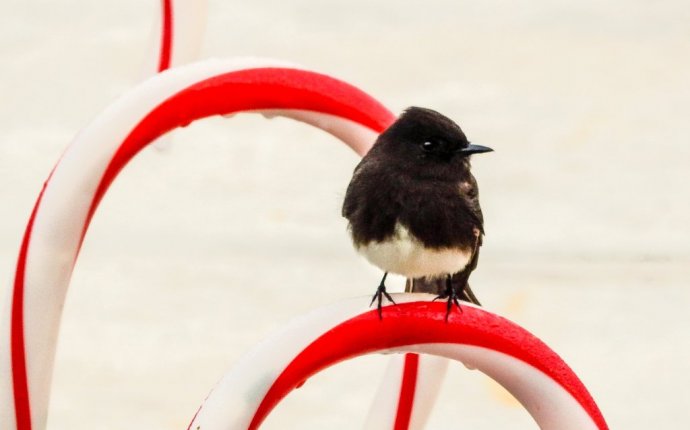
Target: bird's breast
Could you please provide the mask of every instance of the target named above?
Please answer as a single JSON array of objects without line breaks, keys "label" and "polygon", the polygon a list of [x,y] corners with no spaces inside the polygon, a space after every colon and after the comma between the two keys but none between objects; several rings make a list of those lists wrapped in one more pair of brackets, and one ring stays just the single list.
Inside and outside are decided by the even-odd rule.
[{"label": "bird's breast", "polygon": [[382,241],[373,241],[360,245],[356,248],[367,260],[385,271],[402,275],[409,278],[436,277],[459,272],[463,270],[471,258],[471,250],[458,248],[428,248],[404,226],[396,222],[394,234]]}]

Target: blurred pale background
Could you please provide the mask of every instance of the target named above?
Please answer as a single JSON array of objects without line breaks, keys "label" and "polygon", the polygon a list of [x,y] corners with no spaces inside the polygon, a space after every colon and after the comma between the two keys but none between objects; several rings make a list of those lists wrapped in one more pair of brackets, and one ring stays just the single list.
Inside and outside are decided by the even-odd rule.
[{"label": "blurred pale background", "polygon": [[[475,160],[488,234],[473,285],[486,306],[529,328],[562,355],[587,384],[613,429],[682,428],[690,427],[690,264],[690,119],[690,4],[686,1],[347,1],[212,1],[202,57],[265,56],[290,60],[353,82],[397,111],[414,104],[434,108],[457,120],[472,140],[497,149]],[[352,251],[338,210],[357,155],[330,136],[297,123],[247,116],[202,121],[175,133],[170,143],[146,150],[127,167],[104,200],[88,234],[67,299],[57,360],[49,429],[185,428],[200,402],[233,361],[291,317],[340,298],[372,293],[381,275]],[[0,275],[3,291],[9,285],[23,229],[42,182],[73,135],[115,98],[137,82],[156,11],[157,1],[0,0]],[[291,395],[268,420],[264,428],[349,429],[361,426],[387,358],[373,355],[328,370]],[[428,428],[529,429],[537,427],[519,405],[482,375],[453,364]]]}]

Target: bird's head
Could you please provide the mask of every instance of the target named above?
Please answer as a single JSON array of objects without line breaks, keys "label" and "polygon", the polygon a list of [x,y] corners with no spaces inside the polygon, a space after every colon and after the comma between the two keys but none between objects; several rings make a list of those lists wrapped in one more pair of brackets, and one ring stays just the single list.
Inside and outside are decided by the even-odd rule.
[{"label": "bird's head", "polygon": [[456,123],[443,115],[433,110],[419,107],[410,107],[386,130],[379,137],[376,144],[377,150],[382,151],[392,156],[401,164],[429,164],[436,166],[470,165],[466,162],[470,155],[493,151],[487,147],[470,143],[461,129]]}]

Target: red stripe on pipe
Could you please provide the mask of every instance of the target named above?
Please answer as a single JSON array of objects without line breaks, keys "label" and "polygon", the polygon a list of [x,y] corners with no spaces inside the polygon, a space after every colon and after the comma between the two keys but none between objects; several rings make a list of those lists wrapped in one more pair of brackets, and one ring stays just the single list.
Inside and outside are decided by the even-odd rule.
[{"label": "red stripe on pipe", "polygon": [[600,430],[607,430],[608,426],[591,396],[580,380],[560,357],[541,341],[525,330],[504,318],[473,307],[465,306],[463,313],[453,312],[445,322],[446,304],[437,302],[412,302],[384,307],[381,321],[376,310],[361,314],[336,326],[314,341],[292,360],[274,382],[256,411],[248,430],[256,430],[277,403],[303,381],[322,370],[341,361],[365,354],[410,345],[432,343],[449,343],[479,346],[506,354],[524,362],[544,373],[572,396],[589,416]]},{"label": "red stripe on pipe", "polygon": [[12,302],[10,338],[12,376],[16,426],[17,430],[31,430],[32,426],[31,417],[31,411],[26,364],[26,355],[24,333],[24,292],[26,261],[35,218],[46,187],[50,178],[49,176],[42,189],[32,211],[22,242],[15,274]]},{"label": "red stripe on pipe", "polygon": [[400,393],[394,426],[394,430],[408,430],[409,428],[414,402],[418,373],[419,355],[409,353],[405,355],[403,372]]},{"label": "red stripe on pipe", "polygon": [[199,407],[192,418],[192,419],[189,424],[186,430],[191,430],[192,425],[194,422],[194,421],[200,412],[202,407],[203,406],[199,406]]},{"label": "red stripe on pipe", "polygon": [[161,9],[162,14],[161,45],[159,59],[158,72],[168,69],[170,67],[173,32],[173,13],[172,0],[162,0]]},{"label": "red stripe on pipe", "polygon": [[378,132],[388,127],[395,119],[394,115],[373,98],[355,87],[328,76],[309,71],[281,68],[258,68],[226,73],[195,84],[170,97],[154,109],[132,130],[114,155],[104,174],[95,194],[84,230],[85,232],[91,218],[104,194],[121,169],[144,147],[163,134],[175,128],[186,125],[198,119],[214,115],[222,115],[244,111],[268,109],[292,109],[313,111],[333,115],[353,121]]}]

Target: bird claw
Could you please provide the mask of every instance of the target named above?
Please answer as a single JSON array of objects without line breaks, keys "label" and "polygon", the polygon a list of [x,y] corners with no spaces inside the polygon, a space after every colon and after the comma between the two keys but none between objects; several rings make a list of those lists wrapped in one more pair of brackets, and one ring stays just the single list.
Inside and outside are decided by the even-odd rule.
[{"label": "bird claw", "polygon": [[377,302],[377,308],[380,320],[382,320],[382,302],[384,297],[390,302],[395,305],[396,304],[391,295],[387,292],[384,284],[383,283],[378,286],[376,293],[374,294],[370,303],[370,308],[376,300]]},{"label": "bird claw", "polygon": [[452,311],[453,307],[453,303],[462,314],[463,310],[459,303],[460,297],[452,286],[448,286],[445,292],[435,297],[432,301],[435,301],[441,299],[447,299],[445,321],[448,322],[449,315]]}]

